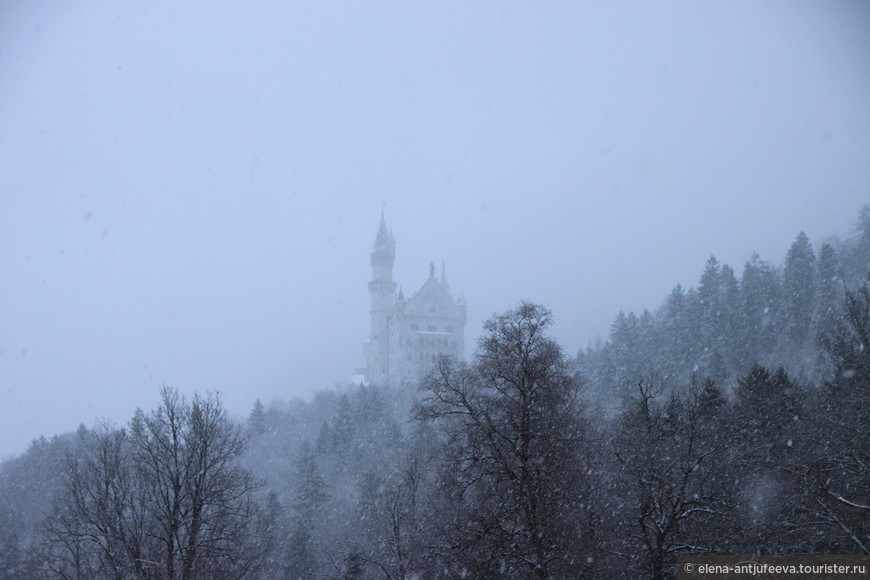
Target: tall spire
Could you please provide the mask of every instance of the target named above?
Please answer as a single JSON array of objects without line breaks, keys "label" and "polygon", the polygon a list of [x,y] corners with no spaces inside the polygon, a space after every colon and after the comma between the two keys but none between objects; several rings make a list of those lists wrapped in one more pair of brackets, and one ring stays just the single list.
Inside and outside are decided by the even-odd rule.
[{"label": "tall spire", "polygon": [[440,284],[446,289],[448,288],[448,284],[447,282],[445,264],[443,260],[442,262],[441,275],[440,280]]},{"label": "tall spire", "polygon": [[374,245],[370,255],[371,263],[373,270],[373,280],[392,282],[392,269],[395,259],[395,243],[392,234],[388,231],[384,215],[384,211],[382,207],[380,222]]},{"label": "tall spire", "polygon": [[379,227],[376,237],[374,247],[376,248],[380,246],[388,246],[392,240],[392,235],[388,230],[386,225],[384,213],[384,209],[382,208]]}]

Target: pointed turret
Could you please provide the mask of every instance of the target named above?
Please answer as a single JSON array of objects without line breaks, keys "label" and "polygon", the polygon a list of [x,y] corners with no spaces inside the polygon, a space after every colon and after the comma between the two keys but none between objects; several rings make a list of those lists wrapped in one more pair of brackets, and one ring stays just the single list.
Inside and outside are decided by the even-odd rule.
[{"label": "pointed turret", "polygon": [[392,270],[395,260],[395,243],[392,235],[389,231],[386,224],[383,209],[382,209],[379,227],[377,232],[375,242],[370,257],[371,265],[373,269],[373,280],[378,281],[392,282]]},{"label": "pointed turret", "polygon": [[384,210],[382,209],[380,220],[379,228],[377,232],[373,250],[377,251],[380,249],[388,250],[392,248],[394,252],[394,246],[395,246],[392,234],[388,229],[385,221]]},{"label": "pointed turret", "polygon": [[444,288],[445,290],[449,290],[449,286],[447,281],[445,265],[444,261],[442,261],[442,266],[441,270],[440,283]]}]

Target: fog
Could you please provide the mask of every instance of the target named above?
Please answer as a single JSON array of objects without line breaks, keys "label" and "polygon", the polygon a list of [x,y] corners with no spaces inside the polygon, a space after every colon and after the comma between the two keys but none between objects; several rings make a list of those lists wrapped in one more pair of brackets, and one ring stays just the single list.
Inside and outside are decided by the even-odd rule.
[{"label": "fog", "polygon": [[231,411],[245,415],[256,399],[304,397],[350,378],[369,334],[369,256],[382,209],[397,242],[395,277],[407,295],[420,288],[432,263],[444,262],[452,291],[464,293],[468,304],[467,350],[471,352],[483,320],[527,298],[553,309],[555,336],[570,354],[606,336],[617,311],[655,309],[674,285],[693,286],[710,254],[738,269],[753,251],[778,264],[800,230],[816,242],[832,235],[847,236],[870,191],[870,9],[855,3],[363,3],[132,4],[31,2],[0,6],[0,457],[23,451],[32,438],[71,430],[100,416],[123,423],[137,407],[153,408],[164,383],[185,392],[219,390]]}]

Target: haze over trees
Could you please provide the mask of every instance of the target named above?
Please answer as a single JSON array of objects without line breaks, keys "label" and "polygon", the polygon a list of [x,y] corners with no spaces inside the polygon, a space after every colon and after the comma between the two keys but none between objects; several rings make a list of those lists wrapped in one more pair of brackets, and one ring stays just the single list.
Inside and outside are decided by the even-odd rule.
[{"label": "haze over trees", "polygon": [[28,451],[0,466],[0,578],[558,578],[671,577],[676,556],[681,553],[870,554],[870,311],[870,207],[863,209],[854,237],[817,244],[798,234],[781,267],[752,255],[739,273],[712,256],[704,266],[696,288],[675,287],[658,310],[617,315],[608,341],[569,357],[547,332],[554,320],[546,306],[524,301],[488,320],[474,356],[467,362],[444,358],[414,393],[361,385],[321,392],[309,401],[255,403],[244,425],[229,419],[217,394],[184,396],[165,387],[157,410],[138,412],[126,426],[98,425],[33,443]]},{"label": "haze over trees", "polygon": [[175,389],[163,388],[159,409],[149,414],[138,412],[125,430],[102,424],[90,431],[82,431],[77,448],[68,455],[62,469],[64,487],[44,525],[45,565],[49,574],[64,578],[165,578],[169,579],[216,578],[240,578],[256,574],[270,548],[271,515],[264,512],[254,500],[254,492],[259,486],[253,475],[234,463],[244,450],[245,437],[241,426],[231,423],[217,395],[196,396],[189,403]]}]

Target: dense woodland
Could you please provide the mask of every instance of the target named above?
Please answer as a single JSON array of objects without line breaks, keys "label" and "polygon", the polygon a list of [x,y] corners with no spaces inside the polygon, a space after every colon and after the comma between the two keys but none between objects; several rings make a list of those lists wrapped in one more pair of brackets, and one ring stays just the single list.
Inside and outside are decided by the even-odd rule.
[{"label": "dense woodland", "polygon": [[695,289],[675,288],[657,311],[617,315],[608,340],[569,357],[548,333],[553,320],[546,306],[525,302],[488,320],[471,361],[443,360],[415,392],[356,386],[321,392],[309,401],[255,403],[245,423],[231,420],[215,393],[185,398],[172,388],[163,388],[159,409],[138,412],[126,425],[98,424],[75,433],[35,440],[27,451],[0,466],[0,578],[277,579],[570,578],[671,577],[677,553],[870,554],[870,205],[861,212],[854,235],[814,245],[799,233],[780,267],[752,255],[740,274],[711,256]]}]

